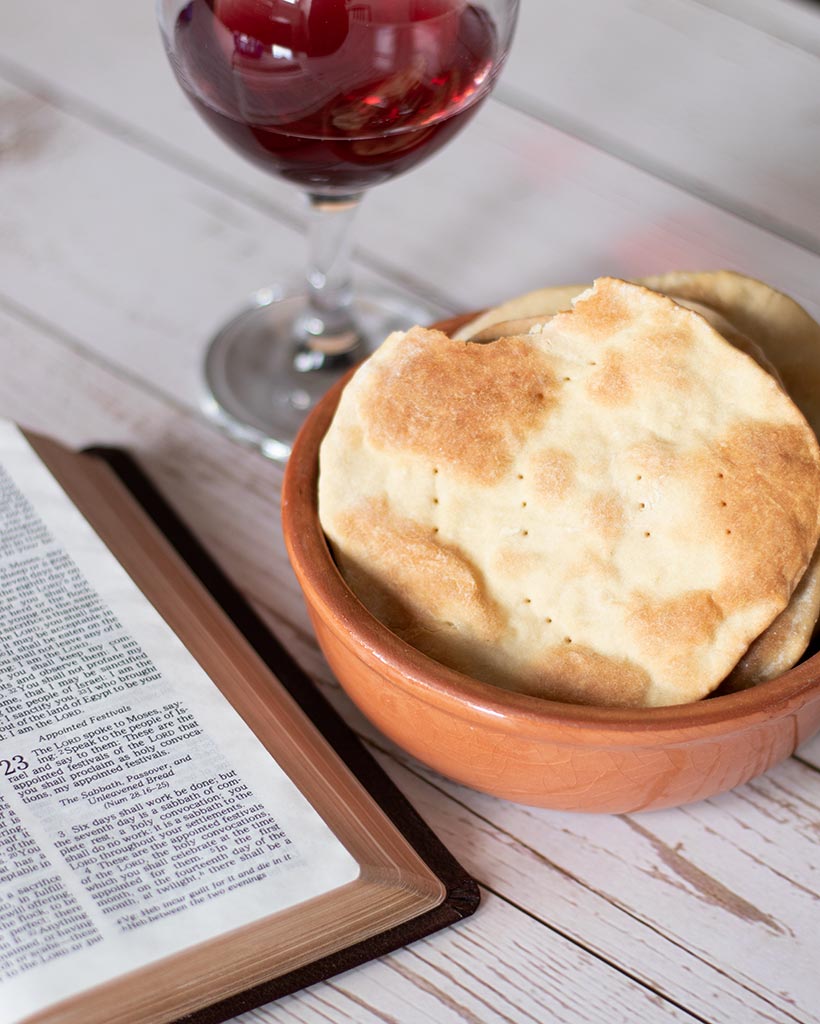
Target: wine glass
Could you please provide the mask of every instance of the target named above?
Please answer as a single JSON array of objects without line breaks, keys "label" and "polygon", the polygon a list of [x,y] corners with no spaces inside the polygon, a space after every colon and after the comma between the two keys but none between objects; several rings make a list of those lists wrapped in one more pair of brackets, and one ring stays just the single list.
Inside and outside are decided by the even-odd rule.
[{"label": "wine glass", "polygon": [[434,310],[404,295],[368,290],[353,292],[350,273],[351,223],[364,190],[407,171],[439,149],[468,122],[490,90],[507,54],[517,16],[518,0],[156,0],[164,44],[179,84],[208,125],[248,160],[304,189],[310,208],[309,259],[305,283],[295,290],[279,284],[257,291],[248,307],[219,330],[206,355],[207,411],[235,436],[259,446],[269,457],[285,460],[305,413],[336,379],[394,331],[435,318]]}]

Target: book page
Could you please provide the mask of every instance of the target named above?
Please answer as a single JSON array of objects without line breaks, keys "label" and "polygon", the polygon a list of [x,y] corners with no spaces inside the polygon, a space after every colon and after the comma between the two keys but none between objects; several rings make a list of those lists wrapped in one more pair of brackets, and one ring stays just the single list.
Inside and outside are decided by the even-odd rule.
[{"label": "book page", "polygon": [[0,1024],[11,1024],[66,997],[175,952],[342,886],[358,877],[359,866],[212,683],[86,522],[15,427],[0,423]]}]

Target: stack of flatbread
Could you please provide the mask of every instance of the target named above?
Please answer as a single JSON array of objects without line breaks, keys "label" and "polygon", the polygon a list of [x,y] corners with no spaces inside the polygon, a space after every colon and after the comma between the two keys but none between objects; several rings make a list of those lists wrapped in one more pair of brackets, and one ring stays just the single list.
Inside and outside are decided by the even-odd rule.
[{"label": "stack of flatbread", "polygon": [[420,328],[391,335],[348,383],[320,452],[319,514],[342,575],[369,611],[407,642],[449,666],[492,684],[550,699],[605,706],[658,706],[698,700],[722,685],[736,689],[774,678],[799,661],[809,642],[820,611],[820,448],[820,327],[792,300],[755,280],[724,272],[662,275],[637,284],[604,277],[590,287],[551,288],[525,295],[483,315],[453,337]]}]

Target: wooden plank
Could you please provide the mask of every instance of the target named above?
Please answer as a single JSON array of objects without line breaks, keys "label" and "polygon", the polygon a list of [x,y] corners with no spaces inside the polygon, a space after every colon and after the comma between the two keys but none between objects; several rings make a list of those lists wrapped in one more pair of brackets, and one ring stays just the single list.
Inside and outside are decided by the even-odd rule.
[{"label": "wooden plank", "polygon": [[[500,801],[480,797],[424,771],[397,772],[388,757],[381,760],[425,818],[436,821],[438,832],[465,865],[492,889],[604,958],[616,957],[625,970],[700,1017],[713,1022],[768,1021],[803,1018],[782,1000],[739,978],[734,933],[747,927],[717,923],[717,934],[732,944],[732,953],[707,954],[681,940],[676,918],[685,916],[687,897],[678,889],[665,910],[648,919],[633,900],[633,886],[642,884],[641,860],[628,867],[640,847],[621,819],[557,814],[514,807],[504,821],[499,821]],[[697,919],[696,931],[707,930],[709,916],[697,902],[688,912]],[[780,988],[789,987],[803,964],[784,968],[781,960]],[[442,816],[440,808],[442,789],[460,805]],[[662,872],[665,863],[648,843],[652,872]],[[617,878],[610,878],[611,865],[603,854],[608,844],[612,849],[612,863],[622,863]],[[773,952],[782,953],[770,942],[751,958],[755,963]],[[655,880],[648,883],[650,902],[659,887]],[[654,816],[638,827],[650,835]],[[805,957],[813,949],[810,943],[803,951]],[[813,1020],[811,1008],[805,1019]]]},{"label": "wooden plank", "polygon": [[[522,907],[570,944],[585,948],[600,962],[617,964],[622,971],[702,1018],[721,1022],[813,1019],[802,1011],[811,994],[812,972],[803,972],[813,896],[794,896],[782,876],[788,872],[805,891],[817,892],[809,810],[802,809],[816,791],[816,778],[796,762],[759,782],[751,795],[725,797],[697,809],[626,819],[535,811],[473,793],[422,768],[377,735],[333,684],[324,689],[353,725],[388,752],[386,766],[469,869],[509,903]],[[330,674],[317,656],[295,582],[287,566],[278,523],[279,468],[235,446],[182,410],[174,409],[42,329],[0,313],[0,348],[7,371],[0,380],[0,412],[39,430],[54,432],[76,446],[99,441],[129,446],[229,572],[265,610],[265,614],[309,668],[326,680]],[[798,930],[777,930],[781,904],[795,917]],[[796,810],[785,806],[777,785],[791,787]],[[795,990],[796,1008],[778,992]],[[679,836],[688,844],[685,852],[674,849]],[[779,970],[775,993],[771,992],[773,971]],[[703,899],[704,890],[723,899]]]},{"label": "wooden plank", "polygon": [[457,926],[334,981],[256,1012],[259,1022],[354,1020],[362,1024],[390,1021],[434,1021],[443,1024],[541,1024],[546,1021],[580,1024],[604,1021],[627,1024],[661,1021],[692,1021],[696,1018],[605,965],[489,892],[484,894],[478,914]]},{"label": "wooden plank", "polygon": [[[741,1005],[765,1019],[816,1021],[820,1002],[820,980],[815,970],[819,880],[816,854],[818,786],[816,772],[791,759],[762,777],[731,793],[688,807],[645,815],[593,816],[537,811],[467,791],[423,769],[420,773],[482,820],[483,863],[476,865],[468,839],[458,840],[467,814],[445,832],[447,840],[469,868],[486,871],[493,856],[494,888],[513,899],[521,892],[530,910],[575,935],[583,928],[586,941],[600,941],[622,950],[622,962],[645,971],[692,1010],[715,1020],[742,1020]],[[535,884],[541,858],[572,880],[567,902],[557,897],[554,875],[548,890]],[[619,940],[610,932],[620,924],[602,909],[607,905],[625,910],[634,920]],[[594,926],[583,923],[576,901],[590,914],[590,892],[598,898]],[[492,836],[509,837],[505,848],[496,848]],[[413,800],[425,810],[423,795],[413,788]],[[730,978],[729,992],[722,991]]]},{"label": "wooden plank", "polygon": [[[586,0],[582,3],[523,4],[516,41],[499,90],[505,101],[662,177],[817,251],[820,246],[820,219],[815,170],[820,160],[820,131],[813,106],[820,87],[820,66],[812,50],[820,39],[820,16],[815,5],[793,6],[776,21],[789,27],[786,39],[739,20],[741,4],[729,5],[735,17],[693,0],[634,0],[616,5],[603,0]],[[799,31],[808,49],[800,49],[791,40]],[[774,28],[776,7],[764,22]]]}]

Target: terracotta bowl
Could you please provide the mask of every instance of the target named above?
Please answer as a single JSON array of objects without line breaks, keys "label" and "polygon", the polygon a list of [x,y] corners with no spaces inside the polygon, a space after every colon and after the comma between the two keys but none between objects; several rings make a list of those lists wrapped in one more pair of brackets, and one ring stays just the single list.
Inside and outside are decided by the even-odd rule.
[{"label": "terracotta bowl", "polygon": [[781,761],[820,728],[820,654],[812,656],[781,677],[744,692],[713,697],[694,704],[654,709],[617,709],[576,706],[505,691],[445,667],[406,644],[370,615],[345,584],[332,558],[319,523],[317,508],[318,449],[338,403],[342,381],[314,408],[297,439],[287,467],[283,491],[283,527],[290,560],[303,591],[321,649],[345,691],[372,722],[403,749],[446,776],[481,791],[530,805],[591,812],[624,812],[674,806],[708,797],[746,782]]}]

